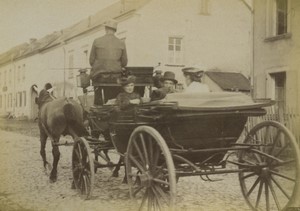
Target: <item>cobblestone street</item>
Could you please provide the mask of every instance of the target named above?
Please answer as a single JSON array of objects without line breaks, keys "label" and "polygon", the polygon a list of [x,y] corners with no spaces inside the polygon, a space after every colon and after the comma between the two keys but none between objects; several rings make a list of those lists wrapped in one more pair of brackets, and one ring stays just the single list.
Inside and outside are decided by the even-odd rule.
[{"label": "cobblestone street", "polygon": [[[0,161],[1,159],[0,170],[0,210],[6,211],[29,210],[50,210],[65,211],[70,210],[74,211],[78,210],[133,210],[138,205],[129,198],[127,186],[121,183],[124,172],[122,168],[120,178],[114,178],[110,177],[111,173],[109,169],[99,169],[96,175],[93,196],[90,200],[83,200],[76,191],[71,189],[72,174],[71,173],[71,159],[72,147],[60,147],[61,155],[60,161],[58,167],[58,181],[55,183],[50,183],[46,172],[44,171],[41,158],[39,154],[39,142],[38,138],[5,131],[0,131],[1,136]],[[246,203],[243,198],[240,189],[238,179],[236,174],[217,175],[212,178],[222,179],[222,181],[214,182],[204,182],[198,177],[192,177],[180,178],[177,188],[177,210],[236,210],[249,210]],[[48,141],[47,148],[47,155],[48,161],[52,162],[52,158],[50,141]]]}]

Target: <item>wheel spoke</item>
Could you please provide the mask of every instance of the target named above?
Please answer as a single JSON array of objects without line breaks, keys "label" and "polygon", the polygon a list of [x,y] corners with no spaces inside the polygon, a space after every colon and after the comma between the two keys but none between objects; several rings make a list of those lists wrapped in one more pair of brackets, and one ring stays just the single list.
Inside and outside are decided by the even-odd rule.
[{"label": "wheel spoke", "polygon": [[281,191],[290,201],[291,198],[281,186],[275,178],[271,175],[271,177],[270,175],[271,179]]},{"label": "wheel spoke", "polygon": [[135,139],[133,142],[133,144],[136,150],[137,151],[140,158],[142,162],[142,165],[145,167],[143,168],[147,167],[145,165],[145,160],[139,147]]},{"label": "wheel spoke", "polygon": [[167,182],[157,178],[153,178],[153,182],[154,180],[155,182],[169,186],[170,186],[170,183]]},{"label": "wheel spoke", "polygon": [[[156,150],[154,152],[153,167],[157,166],[158,161],[159,159],[160,153],[160,149]],[[157,147],[154,148],[157,149]]]},{"label": "wheel spoke", "polygon": [[133,194],[133,197],[135,197],[137,193],[141,191],[144,187],[145,186],[140,186],[133,192],[132,196]]},{"label": "wheel spoke", "polygon": [[280,136],[281,132],[279,129],[276,134],[275,138],[273,142],[272,148],[270,150],[269,154],[272,155],[273,155],[276,144]]},{"label": "wheel spoke", "polygon": [[268,185],[265,181],[265,192],[266,206],[266,210],[269,211],[270,209],[269,196],[269,192]]},{"label": "wheel spoke", "polygon": [[150,211],[152,207],[153,203],[153,201],[152,197],[153,199],[151,189],[147,189],[148,195],[148,210]]},{"label": "wheel spoke", "polygon": [[135,164],[138,169],[142,171],[142,173],[145,173],[145,170],[143,166],[141,166],[143,165],[139,163],[141,162],[138,162],[130,153],[129,157],[131,161]]},{"label": "wheel spoke", "polygon": [[148,143],[149,155],[149,161],[152,162],[153,160],[153,141],[151,137],[152,136],[148,136],[148,141],[149,145]]},{"label": "wheel spoke", "polygon": [[149,167],[149,159],[147,150],[144,137],[142,133],[138,134],[140,135],[140,137],[144,153],[145,157],[146,165],[146,169],[150,168]]},{"label": "wheel spoke", "polygon": [[157,203],[156,203],[158,207],[158,210],[162,210],[163,205],[162,204],[160,200],[159,193],[153,188],[155,187],[151,187],[154,197],[154,198]]},{"label": "wheel spoke", "polygon": [[281,210],[279,202],[274,189],[272,183],[268,178],[267,181],[269,187],[271,191],[271,193],[272,195],[278,210]]},{"label": "wheel spoke", "polygon": [[286,145],[279,150],[276,154],[276,155],[273,156],[276,157],[277,157],[288,147],[290,143],[287,143]]},{"label": "wheel spoke", "polygon": [[257,208],[259,204],[261,196],[263,186],[263,182],[261,179],[260,184],[257,197],[256,202],[255,208]]},{"label": "wheel spoke", "polygon": [[148,197],[148,191],[146,190],[142,199],[141,206],[140,204],[139,211],[141,211]]},{"label": "wheel spoke", "polygon": [[265,158],[269,158],[272,159],[271,163],[274,159],[275,160],[278,162],[284,162],[280,159],[279,159],[275,156],[270,155],[262,151],[254,149],[249,149],[253,152],[259,154],[262,156],[263,156],[264,159],[262,160],[265,160]]},{"label": "wheel spoke", "polygon": [[247,194],[247,197],[249,197],[249,196],[255,188],[259,182],[260,181],[260,177],[258,177],[250,189]]},{"label": "wheel spoke", "polygon": [[273,165],[271,165],[275,167],[284,166],[284,165],[296,162],[296,160],[294,159],[290,159],[292,160],[283,161],[279,163]]},{"label": "wheel spoke", "polygon": [[80,152],[79,154],[79,149],[78,148],[74,150],[76,155],[78,159],[78,163],[79,161],[81,164],[82,160],[81,162],[82,157]]},{"label": "wheel spoke", "polygon": [[247,163],[253,166],[256,166],[257,164],[248,160],[244,159],[242,161]]},{"label": "wheel spoke", "polygon": [[87,180],[86,175],[83,175],[83,193],[87,195],[88,193],[88,184]]},{"label": "wheel spoke", "polygon": [[291,181],[296,182],[296,180],[285,175],[279,173],[272,170],[270,170],[271,173],[275,175],[286,179]]},{"label": "wheel spoke", "polygon": [[80,143],[78,143],[78,147],[79,157],[82,163],[82,157],[83,159],[82,155],[82,151],[81,148]]},{"label": "wheel spoke", "polygon": [[160,186],[154,185],[154,188],[159,194],[167,204],[168,206],[170,203],[167,196],[161,188]]},{"label": "wheel spoke", "polygon": [[245,179],[256,175],[256,173],[250,173],[250,174],[243,176],[242,179],[245,180]]}]

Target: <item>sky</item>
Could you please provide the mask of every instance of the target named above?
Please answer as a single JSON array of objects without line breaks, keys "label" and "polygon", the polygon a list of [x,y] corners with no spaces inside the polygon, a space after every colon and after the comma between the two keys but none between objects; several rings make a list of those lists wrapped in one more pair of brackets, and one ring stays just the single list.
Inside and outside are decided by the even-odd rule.
[{"label": "sky", "polygon": [[72,25],[81,20],[93,14],[119,0],[0,0],[0,54],[15,46],[29,41],[30,38],[40,38],[55,31],[58,31]]}]

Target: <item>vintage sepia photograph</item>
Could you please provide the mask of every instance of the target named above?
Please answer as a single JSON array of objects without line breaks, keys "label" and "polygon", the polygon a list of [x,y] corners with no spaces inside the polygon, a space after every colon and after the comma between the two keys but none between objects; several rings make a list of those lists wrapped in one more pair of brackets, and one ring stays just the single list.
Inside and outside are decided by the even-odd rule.
[{"label": "vintage sepia photograph", "polygon": [[300,0],[0,0],[0,211],[133,211],[137,210],[156,211],[291,211],[300,210]]}]

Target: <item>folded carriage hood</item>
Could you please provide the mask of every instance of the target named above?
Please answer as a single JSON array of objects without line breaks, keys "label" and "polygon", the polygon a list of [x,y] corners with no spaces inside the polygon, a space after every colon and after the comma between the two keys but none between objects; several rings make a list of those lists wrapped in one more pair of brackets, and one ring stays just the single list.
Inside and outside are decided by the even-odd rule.
[{"label": "folded carriage hood", "polygon": [[245,94],[237,92],[211,92],[207,93],[180,93],[168,94],[166,98],[160,102],[164,104],[171,103],[176,103],[178,109],[189,110],[235,110],[235,109],[239,110],[260,108],[272,105],[274,104],[274,101],[267,99],[254,100],[249,96]]}]

